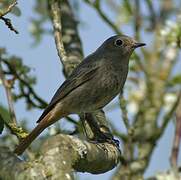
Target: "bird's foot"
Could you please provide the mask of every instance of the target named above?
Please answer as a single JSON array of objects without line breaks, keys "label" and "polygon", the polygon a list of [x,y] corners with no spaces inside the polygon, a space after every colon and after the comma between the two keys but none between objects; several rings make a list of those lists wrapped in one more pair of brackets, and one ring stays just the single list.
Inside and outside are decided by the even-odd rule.
[{"label": "bird's foot", "polygon": [[119,146],[120,144],[119,140],[114,138],[112,134],[108,133],[102,133],[98,135],[100,136],[97,138],[97,142],[104,143],[106,142],[114,145],[119,149],[121,147]]}]

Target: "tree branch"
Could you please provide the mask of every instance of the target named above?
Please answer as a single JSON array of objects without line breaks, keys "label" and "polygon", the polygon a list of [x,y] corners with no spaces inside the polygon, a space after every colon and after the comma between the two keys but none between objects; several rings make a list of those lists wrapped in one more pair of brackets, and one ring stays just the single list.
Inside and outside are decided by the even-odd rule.
[{"label": "tree branch", "polygon": [[17,123],[16,117],[13,104],[13,99],[11,91],[10,83],[6,80],[3,72],[1,62],[1,58],[0,60],[0,78],[2,81],[2,83],[5,89],[8,102],[9,110],[12,121],[14,124],[18,124]]},{"label": "tree branch", "polygon": [[15,0],[12,2],[12,5],[11,3],[5,11],[0,11],[0,18],[4,16],[10,12],[13,8],[16,4],[17,6],[17,1]]},{"label": "tree branch", "polygon": [[175,134],[173,143],[171,155],[170,160],[170,162],[173,168],[177,168],[178,167],[177,164],[179,152],[179,148],[181,139],[181,98],[180,101],[176,111],[176,117],[175,130]]},{"label": "tree branch", "polygon": [[6,10],[1,12],[0,10],[0,19],[3,20],[10,30],[15,32],[17,35],[19,33],[13,26],[10,19],[8,18],[3,17],[8,14],[13,8],[17,3],[17,1],[15,0],[11,3],[13,4],[10,4]]},{"label": "tree branch", "polygon": [[54,31],[54,34],[56,47],[58,54],[59,58],[61,61],[63,65],[65,65],[67,60],[67,56],[65,51],[64,46],[62,39],[63,39],[62,37],[62,33],[61,18],[62,14],[61,16],[61,11],[59,7],[59,3],[61,3],[57,0],[51,0],[47,1],[49,2],[50,11],[52,19]]},{"label": "tree branch", "polygon": [[4,86],[7,98],[9,108],[9,112],[11,120],[10,122],[5,121],[4,123],[5,123],[8,128],[9,128],[12,133],[12,134],[16,135],[19,139],[23,138],[27,136],[27,133],[23,131],[23,129],[22,128],[17,126],[16,114],[15,114],[13,102],[13,96],[11,92],[11,83],[6,80],[4,74],[1,63],[1,56],[0,58],[0,78],[2,81],[3,86]]},{"label": "tree branch", "polygon": [[170,111],[166,114],[165,115],[163,118],[163,122],[160,128],[160,132],[162,135],[162,133],[167,126],[168,123],[170,119],[173,115],[173,114],[175,111],[175,110],[177,107],[181,98],[181,92],[179,92],[177,99],[170,109]]},{"label": "tree branch", "polygon": [[153,30],[154,30],[158,24],[157,23],[157,17],[153,4],[154,3],[150,0],[146,0],[145,2],[148,8],[150,16],[150,28],[148,29]]},{"label": "tree branch", "polygon": [[[54,179],[73,179],[73,169],[79,172],[87,172],[97,174],[103,173],[112,169],[119,163],[120,156],[120,152],[114,145],[106,143],[100,143],[98,144],[82,141],[74,137],[67,135],[62,135],[60,134],[47,139],[41,148],[41,155],[37,158],[27,162],[22,161],[17,158],[11,151],[4,147],[0,149],[0,178],[7,179],[26,179],[28,175],[28,179],[42,178],[43,179],[49,178]],[[7,173],[10,168],[12,172]]]},{"label": "tree branch", "polygon": [[101,2],[98,0],[94,1],[96,2],[92,2],[89,0],[84,0],[85,2],[86,3],[96,9],[97,12],[102,19],[107,25],[108,23],[108,25],[114,32],[118,34],[122,34],[120,30],[106,15],[102,10],[100,4]]},{"label": "tree branch", "polygon": [[[47,106],[47,102],[44,100],[38,95],[36,93],[33,88],[27,80],[26,78],[22,77],[20,73],[18,73],[17,68],[16,70],[9,61],[5,59],[2,59],[2,61],[8,68],[15,78],[19,80],[19,82],[23,84],[23,86],[20,86],[20,89],[22,94],[20,94],[20,96],[24,96],[24,98],[28,100],[26,101],[32,105],[32,106],[42,109],[46,107]],[[33,101],[31,97],[33,97],[38,103],[37,105],[37,103]],[[25,93],[25,88],[28,91],[26,92]]]}]

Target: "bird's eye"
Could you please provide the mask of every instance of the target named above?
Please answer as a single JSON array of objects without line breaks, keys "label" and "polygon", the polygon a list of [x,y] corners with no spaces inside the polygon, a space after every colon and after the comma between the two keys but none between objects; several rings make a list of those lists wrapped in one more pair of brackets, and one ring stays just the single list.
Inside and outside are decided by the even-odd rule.
[{"label": "bird's eye", "polygon": [[117,46],[121,46],[123,43],[124,42],[120,39],[119,39],[115,41],[115,45]]}]

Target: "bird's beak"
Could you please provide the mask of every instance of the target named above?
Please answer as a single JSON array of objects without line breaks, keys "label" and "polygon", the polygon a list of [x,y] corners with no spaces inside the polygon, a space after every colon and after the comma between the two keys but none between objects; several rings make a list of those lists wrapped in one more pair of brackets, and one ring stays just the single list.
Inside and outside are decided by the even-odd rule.
[{"label": "bird's beak", "polygon": [[144,43],[135,43],[133,46],[133,48],[136,48],[141,47],[147,45]]}]

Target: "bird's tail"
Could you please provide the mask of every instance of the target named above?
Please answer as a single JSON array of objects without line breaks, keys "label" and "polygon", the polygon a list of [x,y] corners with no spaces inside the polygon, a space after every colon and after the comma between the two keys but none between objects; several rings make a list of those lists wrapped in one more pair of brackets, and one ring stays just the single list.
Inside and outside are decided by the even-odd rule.
[{"label": "bird's tail", "polygon": [[18,154],[16,155],[21,155],[25,150],[33,141],[47,126],[43,125],[46,123],[42,123],[40,122],[27,137],[21,141],[20,142],[20,143],[16,148],[14,151],[14,153]]}]

